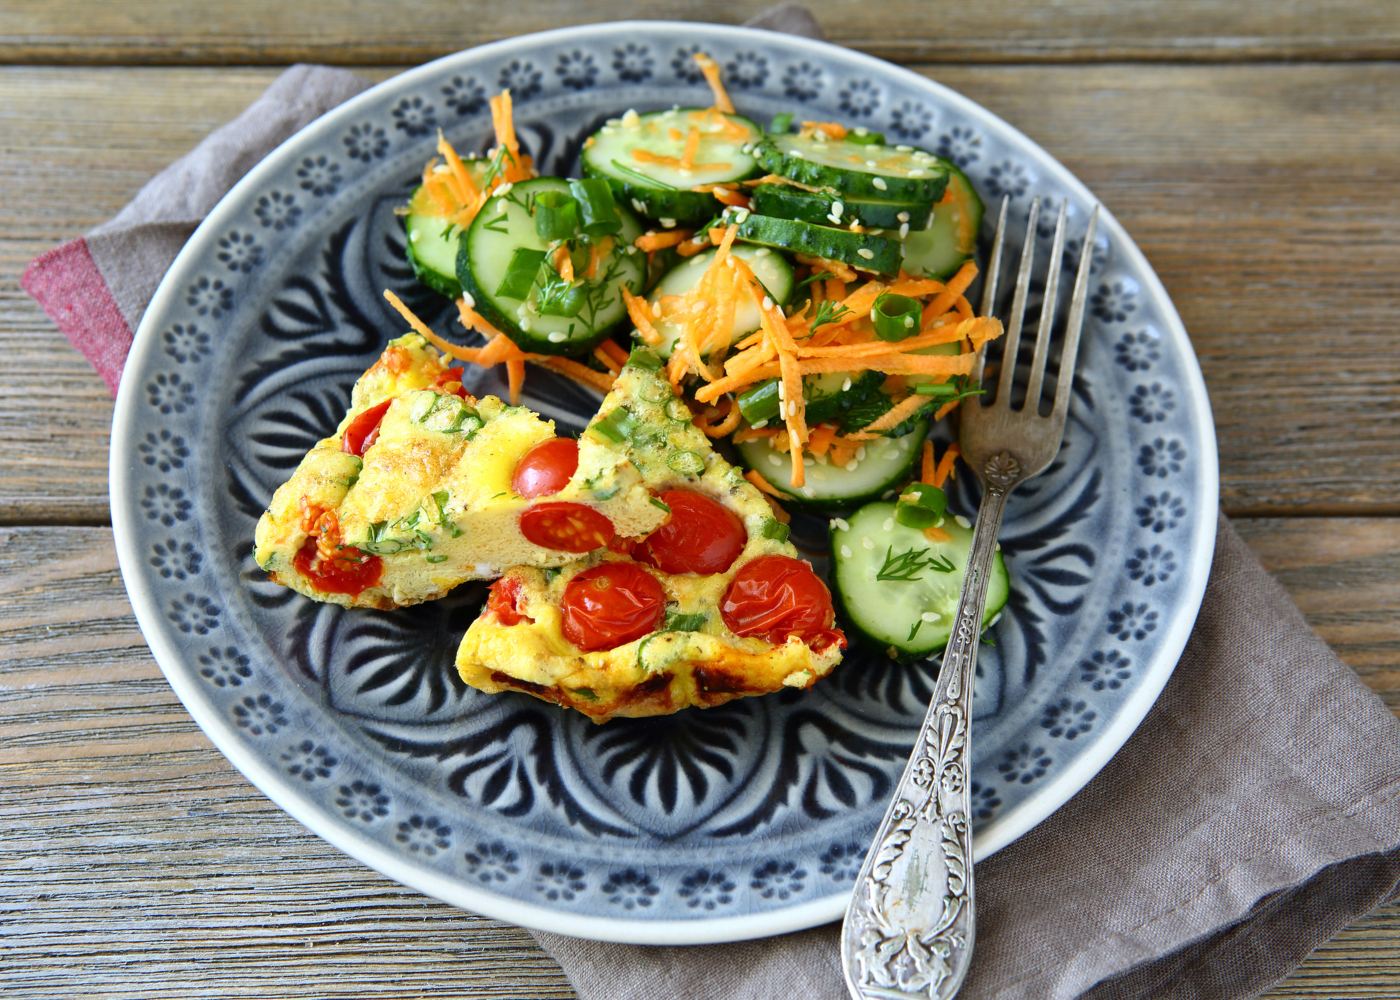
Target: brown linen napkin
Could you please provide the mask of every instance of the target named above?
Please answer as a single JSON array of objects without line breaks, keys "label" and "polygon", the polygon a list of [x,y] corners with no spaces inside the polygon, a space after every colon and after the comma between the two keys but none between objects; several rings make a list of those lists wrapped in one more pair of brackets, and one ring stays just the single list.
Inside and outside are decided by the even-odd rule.
[{"label": "brown linen napkin", "polygon": [[[1253,996],[1287,973],[1315,946],[1395,893],[1400,870],[1400,724],[1307,627],[1297,610],[1222,517],[1209,591],[1193,636],[1173,679],[1140,730],[1089,786],[1046,823],[978,867],[979,951],[963,996],[970,998],[1233,998]],[[299,66],[288,70],[250,109],[153,180],[116,219],[34,261],[24,284],[114,388],[132,333],[159,279],[198,220],[247,169],[293,131],[369,84],[339,69]],[[777,938],[714,947],[655,948],[612,945],[536,933],[585,1000],[843,997],[833,926]],[[817,35],[806,9],[789,4],[760,20],[763,27]]]}]

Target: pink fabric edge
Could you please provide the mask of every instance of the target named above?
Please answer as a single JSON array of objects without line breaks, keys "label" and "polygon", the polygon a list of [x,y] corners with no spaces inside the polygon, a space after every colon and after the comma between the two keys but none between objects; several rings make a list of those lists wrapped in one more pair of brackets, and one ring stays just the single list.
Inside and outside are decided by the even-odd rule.
[{"label": "pink fabric edge", "polygon": [[116,395],[124,363],[133,341],[133,333],[123,316],[84,239],[77,238],[46,252],[33,260],[22,274],[21,286],[50,316],[71,344],[84,355],[106,382],[112,394]]}]

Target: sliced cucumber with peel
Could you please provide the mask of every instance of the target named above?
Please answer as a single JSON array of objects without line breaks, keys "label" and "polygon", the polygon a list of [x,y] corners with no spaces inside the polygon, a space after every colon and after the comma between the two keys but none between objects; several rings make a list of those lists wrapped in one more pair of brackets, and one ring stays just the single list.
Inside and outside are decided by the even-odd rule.
[{"label": "sliced cucumber with peel", "polygon": [[576,276],[575,287],[581,291],[583,307],[573,315],[550,315],[540,313],[541,282],[554,273],[551,264],[543,264],[524,299],[499,292],[517,250],[549,251],[554,246],[538,235],[533,213],[534,199],[544,191],[571,195],[568,180],[549,177],[523,181],[502,189],[484,204],[458,247],[457,276],[474,309],[527,352],[561,355],[580,355],[590,350],[627,316],[621,289],[637,292],[644,286],[646,258],[631,245],[641,232],[641,225],[628,208],[618,205],[621,229],[611,237],[611,248],[600,262],[599,276],[588,281],[581,277],[589,259],[589,238],[581,236],[569,241]]},{"label": "sliced cucumber with peel", "polygon": [[859,270],[885,275],[894,275],[900,270],[901,250],[899,241],[885,236],[856,232],[756,214],[746,209],[725,212],[724,222],[737,224],[737,240],[805,255],[837,261]]},{"label": "sliced cucumber with peel", "polygon": [[846,196],[827,191],[812,191],[780,183],[759,184],[753,189],[751,207],[759,214],[823,225],[847,227],[854,221],[864,227],[900,231],[902,226],[908,226],[907,232],[925,229],[932,220],[932,202],[907,202]]},{"label": "sliced cucumber with peel", "polygon": [[763,168],[811,188],[827,188],[849,196],[929,203],[938,202],[949,178],[945,166],[933,154],[907,146],[868,145],[840,140],[824,140],[818,135],[769,135],[754,147],[755,156]]},{"label": "sliced cucumber with peel", "polygon": [[[787,305],[795,285],[794,270],[781,253],[769,248],[735,244],[731,253],[745,261],[772,300],[779,305]],[[649,301],[656,303],[665,298],[685,295],[698,283],[718,253],[717,249],[711,249],[682,260],[662,277],[649,294]],[[760,327],[759,305],[746,299],[740,302],[735,310],[731,338],[731,344]],[[681,326],[676,322],[666,319],[663,308],[662,318],[655,319],[653,325],[664,341],[652,347],[662,358],[669,358],[681,333]]]},{"label": "sliced cucumber with peel", "polygon": [[789,483],[790,456],[771,447],[765,439],[749,440],[736,446],[746,466],[757,471],[771,484],[789,498],[786,502],[823,509],[842,509],[886,496],[906,482],[920,456],[923,440],[927,436],[928,424],[921,419],[909,433],[898,437],[884,437],[865,443],[864,452],[847,467],[835,466],[825,459],[805,456],[805,486],[793,488]]},{"label": "sliced cucumber with peel", "polygon": [[[844,521],[833,521],[830,537],[833,560],[833,587],[846,622],[865,639],[899,657],[922,657],[941,651],[948,643],[965,576],[973,532],[948,514],[939,529],[948,539],[933,541],[921,530],[902,525],[895,519],[895,502],[881,501],[863,506]],[[989,576],[983,624],[988,625],[1003,610],[1010,593],[1010,580],[1000,552],[996,553]]]},{"label": "sliced cucumber with peel", "polygon": [[912,275],[942,280],[951,276],[969,259],[975,255],[984,209],[983,203],[968,179],[955,165],[943,161],[949,174],[948,188],[942,201],[934,206],[932,223],[927,229],[909,233],[904,242],[904,269]]},{"label": "sliced cucumber with peel", "polygon": [[[461,296],[461,286],[456,273],[457,248],[464,230],[443,214],[421,186],[415,189],[409,201],[404,221],[406,236],[406,256],[417,277],[424,285],[452,299]],[[491,171],[491,160],[481,157],[467,157],[462,160],[469,175],[479,186],[484,185]]]},{"label": "sliced cucumber with peel", "polygon": [[[701,222],[715,215],[719,203],[710,193],[691,190],[697,186],[740,182],[757,172],[756,160],[746,149],[763,135],[756,123],[736,114],[723,115],[721,121],[711,109],[675,108],[666,111],[638,114],[634,110],[607,123],[587,141],[580,157],[584,175],[605,178],[619,200],[649,218],[680,224]],[[681,161],[691,128],[699,131],[699,144],[692,161],[696,166],[686,171],[676,162],[653,162],[653,158]],[[642,160],[634,154],[644,152]]]}]

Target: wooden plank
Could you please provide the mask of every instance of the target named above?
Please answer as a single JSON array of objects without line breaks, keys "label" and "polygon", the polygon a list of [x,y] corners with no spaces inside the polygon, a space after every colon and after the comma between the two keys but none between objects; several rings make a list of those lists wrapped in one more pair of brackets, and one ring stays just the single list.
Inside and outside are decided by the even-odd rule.
[{"label": "wooden plank", "polygon": [[[353,0],[324,0],[314,8],[266,0],[202,7],[197,18],[179,0],[157,0],[95,5],[78,0],[13,0],[0,9],[0,60],[13,63],[260,64],[323,61],[357,65],[422,61],[474,45],[527,32],[621,18],[693,19],[699,9],[680,0],[578,4],[560,0],[494,7],[489,18],[464,17],[462,7],[447,0],[421,0],[395,5],[393,16]],[[1124,3],[1107,0],[1077,0],[1048,5],[1032,0],[994,0],[979,5],[974,17],[939,20],[921,0],[886,0],[875,17],[861,0],[828,0],[809,4],[831,40],[901,61],[1059,61],[1395,58],[1400,52],[1400,21],[1392,4],[1352,0],[1283,0],[1267,5],[1231,3],[1227,0],[1189,0]],[[722,23],[740,23],[770,5],[764,0],[726,0],[705,5],[703,17]]]},{"label": "wooden plank", "polygon": [[[0,530],[0,846],[0,926],[6,926],[0,977],[6,998],[37,1000],[59,994],[110,997],[298,997],[324,994],[323,982],[336,982],[336,996],[570,997],[558,970],[521,930],[428,900],[354,863],[281,813],[226,762],[195,727],[161,677],[134,622],[118,576],[109,529],[55,527]],[[1400,542],[1390,521],[1369,519],[1251,520],[1240,527],[1301,604],[1310,622],[1400,712]],[[1366,918],[1317,952],[1273,997],[1393,996],[1400,979],[1400,909],[1398,904]]]},{"label": "wooden plank", "polygon": [[[1016,123],[1084,178],[1135,235],[1176,301],[1205,367],[1221,441],[1224,504],[1232,513],[1400,513],[1400,340],[1394,336],[1394,304],[1400,297],[1400,138],[1389,101],[1400,89],[1400,64],[1276,66],[941,67],[925,71]],[[271,70],[10,69],[0,74],[0,257],[14,274],[29,255],[112,214],[146,177],[248,103],[275,75]],[[0,428],[8,446],[0,456],[0,521],[102,520],[106,515],[105,450],[111,408],[102,388],[24,293],[0,284],[0,347],[13,362],[0,371]],[[35,413],[62,414],[63,447]]]}]

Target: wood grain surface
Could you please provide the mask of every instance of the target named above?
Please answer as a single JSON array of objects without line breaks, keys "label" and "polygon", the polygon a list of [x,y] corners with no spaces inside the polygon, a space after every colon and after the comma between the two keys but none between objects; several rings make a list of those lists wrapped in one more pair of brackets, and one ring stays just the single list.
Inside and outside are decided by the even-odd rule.
[{"label": "wood grain surface", "polygon": [[[100,5],[79,0],[10,0],[0,8],[0,60],[11,63],[258,64],[316,61],[358,65],[420,62],[467,47],[526,32],[622,18],[699,20],[738,24],[770,5],[759,0],[592,2],[545,0],[472,9],[452,0],[407,0],[387,8],[354,0],[321,0],[315,6],[272,0],[249,0],[205,11],[180,0],[134,0]],[[1140,0],[986,0],[971,10],[919,0],[832,0],[810,4],[831,40],[897,61],[1026,61],[1392,59],[1400,55],[1400,12],[1387,0],[1274,0],[1269,4],[1194,0],[1147,2]]]},{"label": "wood grain surface", "polygon": [[[17,284],[21,269],[37,253],[110,217],[156,172],[245,107],[291,61],[350,64],[375,81],[431,57],[522,32],[626,16],[744,21],[765,4],[546,0],[484,7],[428,0],[386,6],[346,0],[204,4],[178,0],[10,0],[0,5],[0,353],[0,744],[0,995],[7,997],[572,997],[559,971],[522,930],[425,899],[345,857],[280,812],[212,748],[167,687],[136,628],[114,561],[106,495],[110,394]],[[1389,0],[1277,0],[1269,5],[1209,0],[987,0],[949,31],[927,0],[832,0],[812,5],[831,39],[901,62],[974,98],[1036,139],[1093,188],[1139,242],[1175,300],[1203,363],[1221,442],[1222,500],[1238,528],[1338,654],[1400,714],[1400,231],[1400,5]],[[1400,997],[1400,904],[1367,917],[1318,950],[1268,998]]]}]

